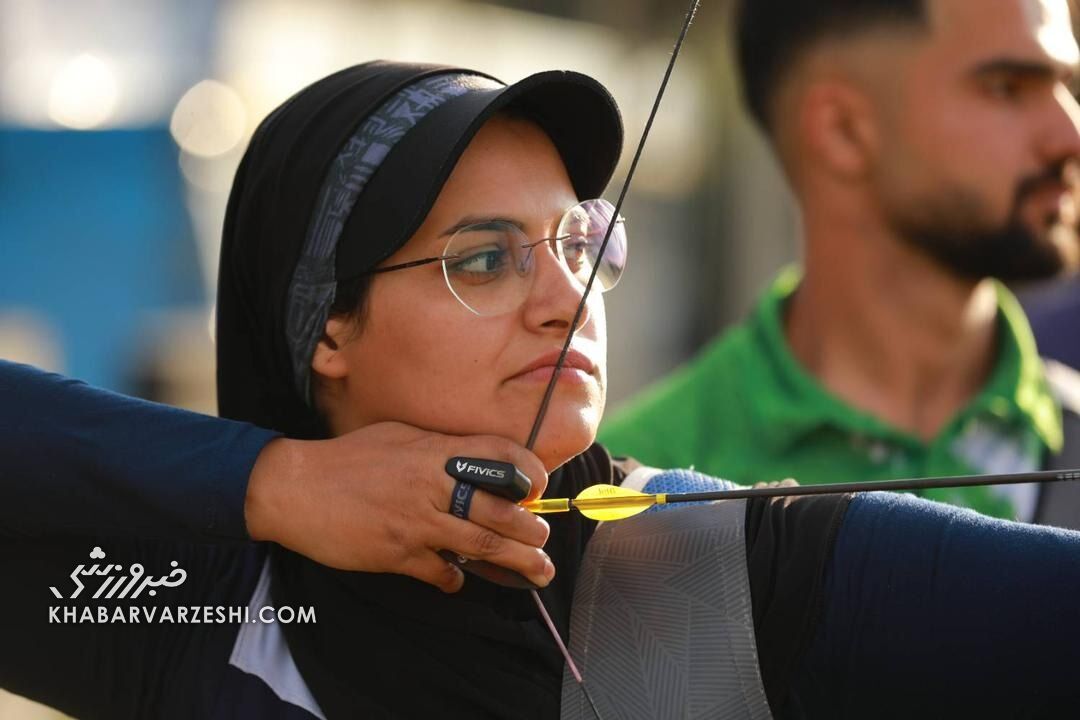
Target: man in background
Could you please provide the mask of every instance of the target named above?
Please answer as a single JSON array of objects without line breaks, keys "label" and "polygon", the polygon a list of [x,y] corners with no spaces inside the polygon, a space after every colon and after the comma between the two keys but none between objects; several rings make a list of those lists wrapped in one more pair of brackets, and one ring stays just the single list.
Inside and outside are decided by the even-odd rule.
[{"label": "man in background", "polygon": [[[1066,0],[742,0],[737,11],[738,59],[746,102],[780,161],[801,210],[805,250],[801,271],[787,271],[767,290],[751,317],[705,349],[693,362],[631,402],[600,434],[611,450],[657,466],[686,466],[746,483],[794,477],[804,484],[924,476],[1028,471],[1059,459],[1074,418],[1063,411],[1062,400],[1079,397],[1077,378],[1061,366],[1043,366],[1022,309],[1002,283],[1048,278],[1076,268],[1078,254],[1076,188],[1080,150],[1080,111],[1069,90],[1080,60]],[[939,490],[925,494],[995,515],[1030,520],[1041,511],[1038,487]]]}]

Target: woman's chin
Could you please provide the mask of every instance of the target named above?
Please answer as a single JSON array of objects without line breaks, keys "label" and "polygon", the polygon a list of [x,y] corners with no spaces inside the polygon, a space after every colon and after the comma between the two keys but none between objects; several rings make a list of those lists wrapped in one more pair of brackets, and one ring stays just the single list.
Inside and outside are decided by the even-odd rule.
[{"label": "woman's chin", "polygon": [[573,422],[557,421],[553,418],[544,422],[535,446],[534,451],[549,473],[585,451],[595,442],[599,420],[577,416]]}]

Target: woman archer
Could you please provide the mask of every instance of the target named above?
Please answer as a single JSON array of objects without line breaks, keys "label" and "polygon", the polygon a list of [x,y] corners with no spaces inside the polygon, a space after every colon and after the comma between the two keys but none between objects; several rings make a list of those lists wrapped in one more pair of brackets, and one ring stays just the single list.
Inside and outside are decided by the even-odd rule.
[{"label": "woman archer", "polygon": [[[218,381],[221,415],[299,438],[327,438],[389,423],[455,436],[492,435],[523,442],[610,222],[618,223],[598,277],[604,289],[614,286],[625,263],[625,227],[600,195],[614,170],[621,142],[621,123],[611,95],[589,78],[571,73],[541,73],[509,86],[470,70],[394,63],[370,63],[338,72],[307,87],[272,113],[255,133],[236,177],[226,219],[218,298]],[[24,589],[67,575],[72,549],[108,535],[120,562],[162,569],[177,559],[190,579],[171,597],[191,604],[313,606],[317,623],[202,627],[42,625],[5,615],[0,684],[83,717],[558,717],[563,661],[526,593],[471,578],[452,596],[405,575],[340,571],[279,546],[181,542],[146,528],[117,529],[86,522],[74,541],[63,532],[4,542],[4,570]],[[788,717],[864,714],[875,696],[836,697],[871,672],[883,692],[930,679],[938,667],[912,662],[912,647],[937,647],[936,661],[961,667],[961,683],[934,685],[935,700],[989,714],[1057,712],[1078,699],[1067,678],[1080,660],[1080,625],[1071,604],[1080,591],[1080,534],[988,521],[928,503],[900,503],[868,496],[749,501],[745,507],[746,562],[762,688],[773,714]],[[593,444],[604,405],[606,341],[602,295],[591,295],[536,446],[537,473],[550,472],[545,496],[570,496],[598,482],[619,483],[637,467]],[[541,594],[563,636],[569,628],[575,580],[595,523],[572,514],[552,519],[544,554],[523,541],[498,558],[547,586]],[[984,661],[943,640],[944,622],[965,610],[1003,618],[985,633],[1000,651],[999,672],[980,678],[976,672]],[[972,591],[963,598],[934,593],[941,571]],[[433,553],[422,558],[432,579],[459,572]],[[32,613],[38,594],[19,590],[13,607]],[[1023,685],[1031,695],[1010,701],[1000,678]],[[904,703],[892,697],[879,715],[902,714]],[[440,506],[438,524],[467,523]],[[1039,614],[1020,611],[1032,596],[1042,605]],[[420,495],[416,503],[446,503],[445,496]],[[895,589],[895,599],[874,594],[882,587]]]}]

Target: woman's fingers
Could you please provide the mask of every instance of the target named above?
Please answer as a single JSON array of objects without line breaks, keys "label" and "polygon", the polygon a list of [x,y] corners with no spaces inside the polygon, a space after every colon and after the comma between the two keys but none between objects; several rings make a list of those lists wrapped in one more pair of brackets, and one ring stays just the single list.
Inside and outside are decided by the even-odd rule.
[{"label": "woman's fingers", "polygon": [[464,583],[464,574],[460,569],[442,558],[435,551],[430,551],[411,558],[402,566],[401,573],[410,576],[434,586],[447,593],[459,592]]},{"label": "woman's fingers", "polygon": [[470,559],[481,559],[515,571],[541,587],[548,585],[555,574],[555,568],[549,557],[540,548],[510,539],[480,525],[445,514],[434,529],[436,541],[441,547]]},{"label": "woman's fingers", "polygon": [[551,529],[546,521],[520,506],[481,490],[477,490],[473,496],[468,518],[472,522],[507,538],[536,547],[542,547],[547,541]]},{"label": "woman's fingers", "polygon": [[454,481],[445,471],[446,460],[457,455],[511,462],[532,480],[532,497],[543,491],[547,483],[546,471],[535,455],[507,439],[488,436],[456,437],[429,432],[398,423],[379,423],[324,442],[278,439],[267,445],[253,469],[245,504],[245,517],[252,538],[277,542],[322,564],[339,569],[406,574],[450,592],[461,587],[460,571],[437,556],[434,551],[445,549],[494,562],[525,575],[539,585],[546,585],[554,571],[547,556],[538,548],[548,540],[548,523],[510,502],[479,490],[474,493],[467,522],[448,514]]}]

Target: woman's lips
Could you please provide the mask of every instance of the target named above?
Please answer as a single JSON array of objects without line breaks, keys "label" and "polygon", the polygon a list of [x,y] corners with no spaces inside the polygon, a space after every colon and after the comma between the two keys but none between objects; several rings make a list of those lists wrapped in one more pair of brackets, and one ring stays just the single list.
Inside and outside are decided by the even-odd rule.
[{"label": "woman's lips", "polygon": [[[583,384],[589,382],[596,382],[596,363],[579,351],[571,349],[567,355],[559,375],[559,382],[568,382],[578,384]],[[553,351],[540,356],[508,379],[530,382],[549,383],[560,355],[560,351]]]},{"label": "woman's lips", "polygon": [[[591,382],[595,383],[596,379],[593,375],[579,368],[572,368],[564,366],[559,375],[559,382],[568,382],[574,384],[583,384]],[[510,380],[543,383],[549,383],[555,368],[554,365],[538,368],[512,377]]]}]

